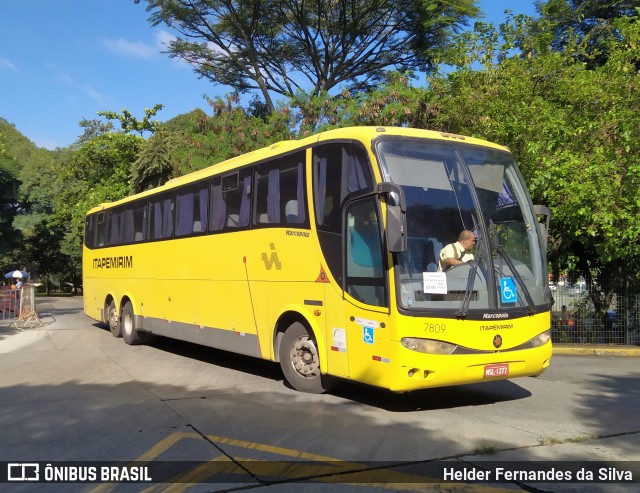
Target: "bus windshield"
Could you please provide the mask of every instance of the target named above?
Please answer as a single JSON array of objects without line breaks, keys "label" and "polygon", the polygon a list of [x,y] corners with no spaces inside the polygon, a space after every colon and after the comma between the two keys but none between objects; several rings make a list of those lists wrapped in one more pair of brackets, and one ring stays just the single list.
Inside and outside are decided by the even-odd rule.
[{"label": "bus windshield", "polygon": [[[544,251],[535,214],[515,162],[507,151],[466,144],[405,138],[401,139],[381,139],[375,147],[386,179],[402,187],[406,199],[407,250],[394,256],[398,293],[398,305],[405,310],[446,309],[453,316],[464,316],[474,310],[507,310],[516,308],[534,313],[548,308],[549,299]],[[450,249],[443,251],[446,246],[457,242],[462,231],[473,232],[473,242],[457,243],[457,251],[467,250],[460,265],[446,265],[443,261]]]}]

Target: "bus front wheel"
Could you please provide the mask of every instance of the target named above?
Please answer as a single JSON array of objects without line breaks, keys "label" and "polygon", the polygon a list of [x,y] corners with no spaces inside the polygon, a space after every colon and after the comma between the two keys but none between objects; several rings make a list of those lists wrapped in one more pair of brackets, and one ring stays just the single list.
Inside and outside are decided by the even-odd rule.
[{"label": "bus front wheel", "polygon": [[135,321],[133,308],[131,302],[127,301],[122,308],[122,313],[120,319],[120,324],[122,332],[122,336],[126,344],[131,345],[135,345],[144,344],[146,341],[148,333],[139,331],[135,328]]},{"label": "bus front wheel", "polygon": [[115,302],[112,299],[107,307],[107,322],[112,335],[117,338],[122,337],[121,327],[119,321]]},{"label": "bus front wheel", "polygon": [[279,359],[282,370],[286,379],[296,390],[311,393],[323,393],[329,389],[321,376],[319,356],[316,343],[302,323],[296,322],[286,329],[279,346]]}]

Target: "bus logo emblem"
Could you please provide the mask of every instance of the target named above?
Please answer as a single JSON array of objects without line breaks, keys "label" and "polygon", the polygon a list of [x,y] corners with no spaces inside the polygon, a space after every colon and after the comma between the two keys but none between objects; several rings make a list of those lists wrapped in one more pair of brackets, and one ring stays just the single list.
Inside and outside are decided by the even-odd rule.
[{"label": "bus logo emblem", "polygon": [[282,266],[277,254],[274,243],[269,243],[271,253],[268,257],[266,252],[262,252],[262,259],[264,263],[267,270],[271,270],[271,269],[274,264],[277,270],[281,270]]},{"label": "bus logo emblem", "polygon": [[500,335],[496,335],[493,339],[493,344],[496,349],[501,347],[503,340],[502,342],[502,338]]}]

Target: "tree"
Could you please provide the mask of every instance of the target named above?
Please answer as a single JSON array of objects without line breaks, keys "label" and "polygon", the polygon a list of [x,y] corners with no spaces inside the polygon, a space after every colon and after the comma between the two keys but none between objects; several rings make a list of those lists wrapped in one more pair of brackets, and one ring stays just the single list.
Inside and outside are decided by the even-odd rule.
[{"label": "tree", "polygon": [[[212,110],[210,115],[201,110],[195,110],[187,114],[180,115],[164,123],[158,133],[164,133],[173,141],[171,163],[173,170],[173,176],[178,176],[213,165],[225,160],[266,146],[276,142],[293,138],[292,128],[295,124],[295,116],[288,106],[282,104],[275,112],[265,112],[263,105],[252,102],[247,110],[241,106],[238,93],[231,93],[225,98],[206,98]],[[144,171],[142,166],[134,172],[140,175],[153,172]]]},{"label": "tree", "polygon": [[449,36],[479,12],[474,0],[313,0],[307,1],[289,0],[146,0],[151,24],[155,26],[163,23],[175,30],[182,36],[170,42],[167,53],[191,64],[198,75],[216,83],[230,86],[240,92],[258,90],[271,111],[276,109],[271,93],[293,99],[300,91],[313,97],[343,86],[370,87],[390,69],[427,71],[433,67],[434,56],[446,43]]},{"label": "tree", "polygon": [[61,244],[64,237],[64,228],[41,221],[25,234],[24,245],[19,254],[19,260],[17,265],[27,265],[32,277],[36,275],[45,285],[49,295],[51,291],[53,277],[70,282],[76,288],[81,285],[79,264],[73,261],[73,257],[62,253]]},{"label": "tree", "polygon": [[[0,153],[0,260],[14,245],[15,233],[13,229],[13,221],[17,211],[18,188],[20,183],[17,177],[15,161],[4,148]],[[2,138],[2,134],[0,134],[0,139]]]},{"label": "tree", "polygon": [[179,142],[178,133],[159,130],[155,134],[142,144],[137,158],[133,163],[131,169],[131,190],[134,194],[164,184],[167,180],[176,175],[177,163],[177,153]]},{"label": "tree", "polygon": [[[165,107],[161,104],[156,104],[152,109],[146,108],[144,110],[145,115],[142,120],[138,120],[132,113],[123,108],[121,115],[113,111],[106,111],[98,112],[97,114],[104,117],[108,120],[119,120],[123,132],[127,133],[132,132],[137,132],[142,136],[145,131],[153,133],[157,130],[160,122],[150,119],[155,116],[157,112]],[[88,122],[87,128],[94,130],[95,135],[105,134],[104,130],[109,130],[110,121],[107,125],[100,126],[93,125],[93,122]]]},{"label": "tree", "polygon": [[[82,135],[78,139],[78,144],[81,145],[94,138],[109,132],[113,131],[114,127],[112,122],[110,121],[105,122],[99,119],[89,120],[84,118],[79,122],[79,126],[84,129]],[[114,112],[112,116],[117,116]]]},{"label": "tree", "polygon": [[550,24],[554,35],[553,48],[559,51],[566,49],[568,40],[572,37],[576,37],[581,40],[588,40],[587,50],[590,55],[584,59],[592,66],[601,65],[606,61],[608,54],[607,46],[611,40],[619,39],[619,35],[613,23],[615,19],[622,17],[637,17],[640,6],[640,0],[618,0],[604,2],[600,0],[548,0],[536,2],[536,7],[543,20]]},{"label": "tree", "polygon": [[120,199],[128,195],[131,163],[135,160],[140,146],[144,139],[138,136],[122,133],[108,133],[94,138],[80,146],[61,167],[57,180],[60,185],[60,191],[54,202],[54,213],[48,227],[61,228],[64,234],[60,242],[60,251],[69,257],[74,270],[80,272],[85,212],[101,203]]},{"label": "tree", "polygon": [[23,161],[28,160],[35,148],[34,144],[16,130],[14,126],[0,117],[0,266],[7,266],[15,261],[12,254],[21,243],[21,232],[15,229],[14,224],[15,218],[25,209],[20,199],[20,172]]}]

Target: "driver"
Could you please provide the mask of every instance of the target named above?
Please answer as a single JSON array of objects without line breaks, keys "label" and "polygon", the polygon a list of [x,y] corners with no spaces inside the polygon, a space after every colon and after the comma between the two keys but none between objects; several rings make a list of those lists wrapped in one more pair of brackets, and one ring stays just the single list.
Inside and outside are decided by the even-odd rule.
[{"label": "driver", "polygon": [[452,267],[457,266],[474,259],[473,254],[469,253],[474,244],[475,240],[473,232],[468,230],[463,230],[459,235],[457,242],[446,245],[440,252],[439,257],[438,272],[444,272]]}]

